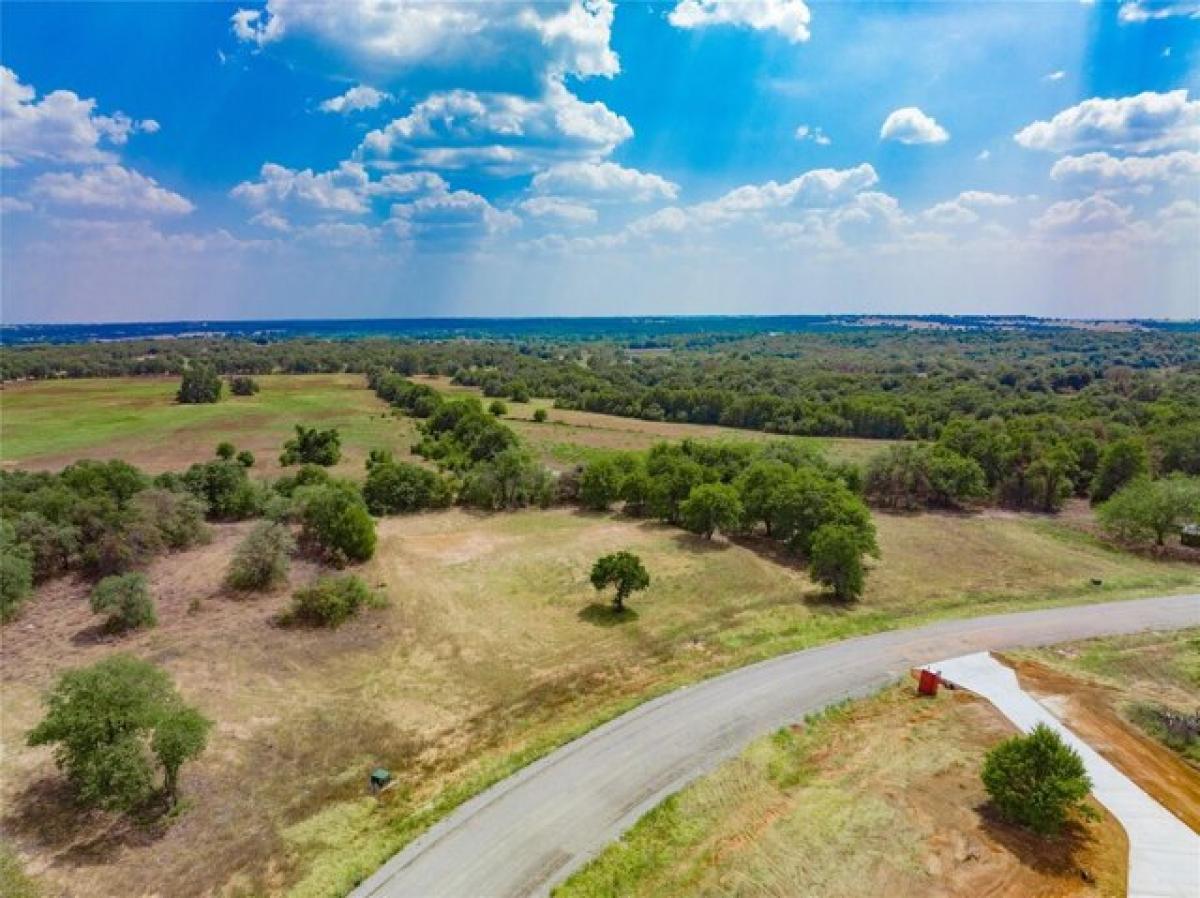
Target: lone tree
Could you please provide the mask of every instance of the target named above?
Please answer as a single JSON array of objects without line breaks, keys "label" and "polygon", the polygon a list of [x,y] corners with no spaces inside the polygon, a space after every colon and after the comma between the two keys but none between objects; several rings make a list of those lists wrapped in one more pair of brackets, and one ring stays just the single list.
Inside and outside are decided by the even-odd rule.
[{"label": "lone tree", "polygon": [[1071,811],[1081,809],[1092,785],[1080,756],[1063,741],[1055,731],[1044,724],[1038,724],[1028,736],[1015,736],[999,744],[988,753],[981,775],[985,787],[995,806],[1006,819],[1027,826],[1041,834],[1058,832]]},{"label": "lone tree", "polygon": [[1151,542],[1160,547],[1165,545],[1168,535],[1179,530],[1181,525],[1200,516],[1200,478],[1191,478],[1176,474],[1159,480],[1139,478],[1126,485],[1099,508],[1099,517],[1102,527],[1115,538],[1135,544],[1146,544]]},{"label": "lone tree", "polygon": [[632,592],[646,589],[650,584],[650,577],[638,556],[628,551],[622,551],[599,558],[594,564],[591,573],[591,583],[598,592],[611,585],[615,585],[616,589],[613,599],[613,610],[618,613],[624,610],[624,602]]},{"label": "lone tree", "polygon": [[204,364],[191,365],[183,371],[181,383],[177,393],[177,401],[184,404],[216,403],[220,399],[224,383],[211,366]]},{"label": "lone tree", "polygon": [[85,668],[65,672],[46,699],[47,715],[26,737],[31,746],[56,744],[55,762],[67,775],[82,803],[114,810],[128,810],[147,800],[154,792],[153,756],[164,769],[164,793],[173,804],[181,766],[204,751],[211,722],[183,702],[167,674],[152,664],[125,654],[116,654]]}]

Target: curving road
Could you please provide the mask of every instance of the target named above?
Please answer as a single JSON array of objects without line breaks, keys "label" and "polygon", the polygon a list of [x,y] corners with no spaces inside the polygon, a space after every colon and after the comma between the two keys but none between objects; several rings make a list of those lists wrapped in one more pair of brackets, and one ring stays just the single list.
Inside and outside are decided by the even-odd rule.
[{"label": "curving road", "polygon": [[469,801],[395,856],[353,893],[354,898],[432,898],[438,896],[505,898],[543,894],[613,841],[666,796],[734,754],[753,739],[840,700],[870,693],[911,668],[946,657],[1146,630],[1200,626],[1200,593],[955,620],[844,641],[775,658],[661,696],[570,743]]}]

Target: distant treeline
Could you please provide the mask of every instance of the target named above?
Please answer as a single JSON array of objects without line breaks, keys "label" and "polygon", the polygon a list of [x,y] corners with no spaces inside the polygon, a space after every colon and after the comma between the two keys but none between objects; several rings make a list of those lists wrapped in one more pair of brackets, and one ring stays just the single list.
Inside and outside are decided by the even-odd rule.
[{"label": "distant treeline", "polygon": [[645,419],[720,425],[785,434],[936,441],[980,463],[991,487],[1021,497],[1027,490],[1021,483],[1002,485],[1013,472],[1028,467],[1057,485],[1045,493],[1087,493],[1106,445],[1127,437],[1143,439],[1158,470],[1195,472],[1200,416],[1200,334],[1163,331],[1002,330],[898,332],[893,328],[832,333],[713,334],[682,337],[674,350],[648,350],[619,343],[354,340],[350,341],[296,340],[258,343],[248,340],[212,339],[7,347],[0,359],[0,370],[7,379],[177,373],[201,360],[225,374],[364,372],[376,383],[385,373],[444,375],[493,397],[550,397],[560,407]]}]

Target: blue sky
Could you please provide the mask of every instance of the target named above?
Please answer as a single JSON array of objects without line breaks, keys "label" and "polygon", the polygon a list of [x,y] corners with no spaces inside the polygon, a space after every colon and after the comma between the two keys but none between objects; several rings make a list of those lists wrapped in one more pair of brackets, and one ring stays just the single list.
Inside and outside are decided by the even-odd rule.
[{"label": "blue sky", "polygon": [[0,309],[5,322],[304,317],[692,313],[1020,313],[1075,317],[1200,316],[1200,1],[807,3],[796,0],[486,3],[271,0],[267,3],[3,3],[0,19]]}]

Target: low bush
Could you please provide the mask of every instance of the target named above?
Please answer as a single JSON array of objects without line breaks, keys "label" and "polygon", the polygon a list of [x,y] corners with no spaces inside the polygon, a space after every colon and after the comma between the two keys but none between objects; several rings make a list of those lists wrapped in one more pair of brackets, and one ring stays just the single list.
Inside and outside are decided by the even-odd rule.
[{"label": "low bush", "polygon": [[356,575],[335,575],[320,578],[310,586],[300,590],[294,595],[290,618],[294,621],[311,625],[335,628],[359,612],[362,607],[374,607],[382,604],[382,600]]},{"label": "low bush", "polygon": [[257,394],[260,389],[259,384],[251,377],[243,375],[237,375],[231,377],[229,382],[231,394],[238,396],[251,396]]},{"label": "low bush", "polygon": [[6,521],[0,520],[0,622],[8,621],[15,616],[32,591],[33,577],[33,565],[27,548],[16,542],[12,526]]},{"label": "low bush", "polygon": [[237,548],[226,576],[226,585],[233,589],[244,591],[264,591],[279,585],[286,580],[290,562],[290,554],[295,550],[295,541],[285,525],[271,521],[264,521],[256,525]]},{"label": "low bush", "polygon": [[289,466],[295,464],[314,464],[328,467],[337,464],[341,456],[341,444],[340,435],[336,428],[321,430],[295,425],[295,437],[284,442],[284,450],[279,459],[281,466]]},{"label": "low bush", "polygon": [[326,485],[304,488],[296,498],[300,508],[300,518],[303,526],[301,540],[333,564],[341,565],[351,561],[366,561],[373,556],[376,544],[375,523],[357,486],[347,481],[334,481]]},{"label": "low bush", "polygon": [[91,609],[95,613],[108,615],[105,625],[109,631],[118,633],[140,628],[149,628],[156,625],[157,619],[154,604],[149,592],[146,579],[142,574],[135,573],[108,577],[99,582],[92,592],[90,598]]},{"label": "low bush", "polygon": [[1081,811],[1092,785],[1081,758],[1055,731],[1044,724],[1039,724],[1027,735],[1014,736],[1000,743],[987,754],[981,776],[985,787],[994,805],[1006,819],[1026,826],[1041,834],[1058,832],[1073,811]]}]

